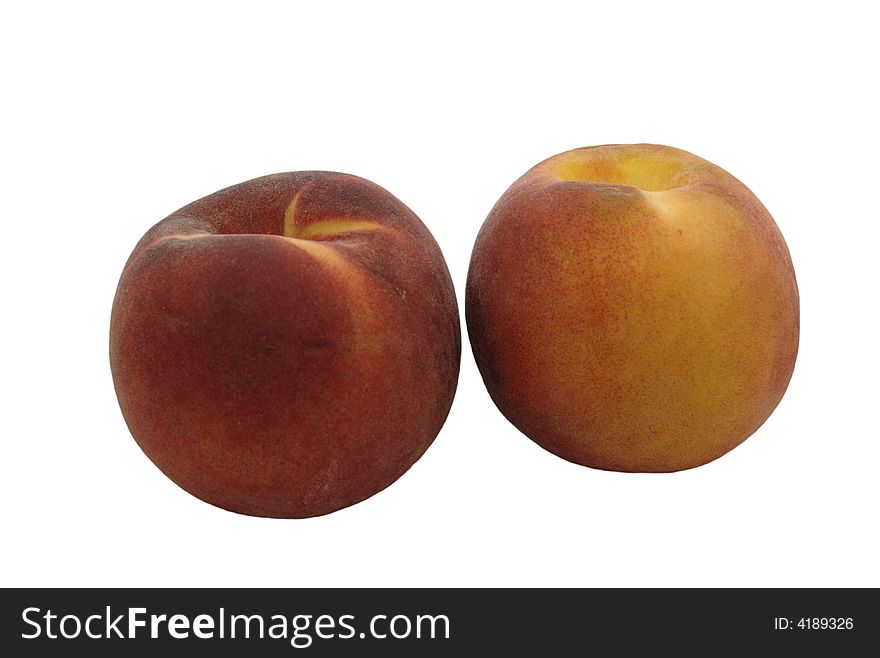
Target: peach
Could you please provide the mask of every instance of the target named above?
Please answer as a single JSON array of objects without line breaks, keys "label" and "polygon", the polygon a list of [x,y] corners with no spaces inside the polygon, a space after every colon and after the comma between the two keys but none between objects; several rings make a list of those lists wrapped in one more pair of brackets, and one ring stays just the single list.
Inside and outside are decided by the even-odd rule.
[{"label": "peach", "polygon": [[445,261],[430,232],[410,209],[381,187],[355,176],[325,172],[298,172],[267,176],[229,187],[183,207],[151,228],[136,246],[121,275],[113,306],[110,330],[110,364],[120,406],[131,433],[144,452],[168,477],[196,497],[225,509],[256,516],[299,518],[326,514],[364,500],[397,480],[429,447],[446,419],[456,389],[460,356],[460,330],[455,295]]},{"label": "peach", "polygon": [[799,338],[799,296],[789,251],[771,215],[749,189],[726,171],[685,151],[659,145],[610,145],[572,150],[544,160],[516,181],[492,208],[474,244],[466,291],[466,320],[474,355],[487,388],[498,408],[518,429],[547,450],[572,462],[600,469],[636,472],[669,472],[702,465],[730,451],[757,430],[777,406],[786,389],[794,367]]}]

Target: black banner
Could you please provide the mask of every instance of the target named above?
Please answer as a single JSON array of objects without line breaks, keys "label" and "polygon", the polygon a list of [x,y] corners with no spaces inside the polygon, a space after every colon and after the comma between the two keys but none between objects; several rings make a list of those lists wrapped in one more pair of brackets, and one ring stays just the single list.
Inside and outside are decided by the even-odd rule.
[{"label": "black banner", "polygon": [[128,655],[191,656],[230,651],[246,656],[327,655],[439,656],[478,650],[510,651],[520,655],[576,655],[610,650],[611,655],[628,655],[637,650],[669,650],[676,653],[707,655],[741,649],[752,652],[809,650],[830,655],[854,655],[857,649],[877,646],[880,611],[876,589],[2,589],[2,649],[5,656]]}]

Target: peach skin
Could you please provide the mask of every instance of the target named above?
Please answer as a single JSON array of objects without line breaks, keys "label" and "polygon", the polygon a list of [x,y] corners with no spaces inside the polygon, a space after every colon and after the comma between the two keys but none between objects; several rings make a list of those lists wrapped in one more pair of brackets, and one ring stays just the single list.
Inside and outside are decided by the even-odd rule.
[{"label": "peach skin", "polygon": [[609,145],[572,150],[544,160],[516,181],[493,207],[474,244],[466,288],[466,319],[473,352],[488,391],[501,412],[521,431],[548,451],[576,463],[600,469],[635,472],[668,472],[699,466],[722,456],[753,434],[779,404],[793,372],[799,338],[799,296],[789,250],[771,215],[747,187],[723,169],[682,150],[659,145]]},{"label": "peach skin", "polygon": [[408,207],[379,186],[355,176],[325,172],[298,172],[266,176],[224,189],[190,204],[158,223],[141,239],[124,268],[113,304],[110,331],[110,358],[113,380],[124,417],[142,451],[172,480],[192,494],[221,508],[255,516],[298,518],[326,514],[364,500],[397,480],[429,447],[446,419],[456,388],[460,356],[460,329],[454,290],[443,256],[428,229]]}]

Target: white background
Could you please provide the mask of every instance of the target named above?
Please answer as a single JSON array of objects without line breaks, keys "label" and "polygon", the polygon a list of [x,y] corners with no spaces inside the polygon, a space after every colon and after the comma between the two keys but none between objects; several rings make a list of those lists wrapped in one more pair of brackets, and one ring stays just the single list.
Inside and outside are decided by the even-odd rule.
[{"label": "white background", "polygon": [[[6,3],[0,16],[2,207],[2,533],[0,583],[13,586],[880,586],[878,526],[877,333],[878,158],[877,37],[865,3],[736,3],[719,10],[714,3],[542,2],[523,3],[142,3]],[[150,226],[184,204],[230,184],[281,170],[328,169],[358,174],[383,185],[420,215],[444,250],[461,303],[472,242],[491,205],[517,176],[546,156],[582,145],[642,141],[680,146],[722,166],[747,183],[775,216],[793,255],[802,297],[802,348],[788,393],[769,421],[747,442],[720,460],[692,471],[663,475],[606,473],[570,464],[540,449],[507,423],[488,398],[464,335],[459,391],[447,423],[428,453],[394,485],[365,502],[325,517],[298,521],[250,518],[215,509],[183,492],[152,465],[131,439],[116,402],[108,365],[109,313],[118,277],[134,244]]]}]

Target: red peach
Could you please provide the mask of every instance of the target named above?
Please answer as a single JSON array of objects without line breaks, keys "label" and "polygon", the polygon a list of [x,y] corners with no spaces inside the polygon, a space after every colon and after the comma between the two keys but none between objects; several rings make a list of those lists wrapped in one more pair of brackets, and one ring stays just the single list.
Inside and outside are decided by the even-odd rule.
[{"label": "red peach", "polygon": [[397,480],[426,451],[445,421],[456,389],[460,355],[459,319],[453,287],[443,256],[428,229],[409,208],[381,187],[355,176],[324,172],[298,172],[267,176],[232,186],[185,206],[154,226],[138,243],[123,271],[113,305],[110,332],[110,359],[114,383],[124,417],[139,446],[168,477],[195,496],[225,509],[257,516],[296,518],[326,514],[364,500]]}]

